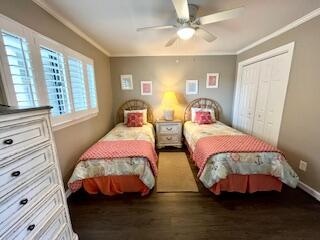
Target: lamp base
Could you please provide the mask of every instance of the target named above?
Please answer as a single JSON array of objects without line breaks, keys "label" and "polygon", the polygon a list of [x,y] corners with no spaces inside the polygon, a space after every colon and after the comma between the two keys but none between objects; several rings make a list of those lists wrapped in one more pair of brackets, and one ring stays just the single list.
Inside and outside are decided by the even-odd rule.
[{"label": "lamp base", "polygon": [[174,110],[172,109],[167,109],[163,111],[163,116],[164,120],[170,121],[174,120]]}]

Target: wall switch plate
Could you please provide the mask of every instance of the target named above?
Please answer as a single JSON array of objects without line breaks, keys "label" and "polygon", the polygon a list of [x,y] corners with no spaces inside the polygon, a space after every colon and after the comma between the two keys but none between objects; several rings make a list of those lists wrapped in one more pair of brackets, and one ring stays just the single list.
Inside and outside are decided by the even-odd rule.
[{"label": "wall switch plate", "polygon": [[299,169],[303,171],[306,171],[307,167],[307,162],[306,162],[302,160],[300,160]]}]

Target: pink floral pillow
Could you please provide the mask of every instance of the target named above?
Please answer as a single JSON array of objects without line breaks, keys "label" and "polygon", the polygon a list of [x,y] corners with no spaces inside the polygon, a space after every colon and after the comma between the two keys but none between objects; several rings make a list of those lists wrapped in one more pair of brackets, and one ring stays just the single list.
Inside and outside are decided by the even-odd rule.
[{"label": "pink floral pillow", "polygon": [[212,124],[214,121],[212,119],[211,113],[208,111],[197,111],[196,114],[195,118],[195,122],[199,124]]},{"label": "pink floral pillow", "polygon": [[143,125],[143,113],[139,112],[131,112],[133,113],[128,113],[127,118],[127,126],[130,127],[142,127]]}]

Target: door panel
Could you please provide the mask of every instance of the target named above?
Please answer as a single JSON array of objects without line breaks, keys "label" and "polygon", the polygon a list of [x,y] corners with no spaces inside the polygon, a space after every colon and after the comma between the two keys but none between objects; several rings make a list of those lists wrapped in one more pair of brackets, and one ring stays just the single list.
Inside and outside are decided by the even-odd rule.
[{"label": "door panel", "polygon": [[277,145],[280,129],[282,116],[286,94],[287,87],[290,68],[290,62],[288,58],[288,54],[283,54],[273,58],[273,62],[272,73],[270,81],[270,88],[268,96],[268,100],[266,108],[266,120],[265,118],[266,124],[265,131],[265,140],[275,145]]},{"label": "door panel", "polygon": [[252,130],[254,116],[257,91],[259,81],[259,77],[260,63],[256,63],[254,64],[248,65],[243,68],[241,80],[242,80],[240,90],[239,111],[238,126],[240,130],[246,133],[251,134]]},{"label": "door panel", "polygon": [[282,54],[268,59],[261,62],[261,67],[258,91],[253,128],[252,134],[274,145],[277,145],[278,137],[280,129],[281,122],[287,86],[289,69],[290,68],[288,58],[288,54]]},{"label": "door panel", "polygon": [[254,121],[252,134],[262,139],[264,139],[265,133],[265,123],[267,112],[266,114],[266,109],[268,102],[270,86],[270,82],[272,74],[273,59],[272,58],[264,61],[260,63],[261,69],[260,67],[259,83],[256,103],[256,107],[254,117]]}]

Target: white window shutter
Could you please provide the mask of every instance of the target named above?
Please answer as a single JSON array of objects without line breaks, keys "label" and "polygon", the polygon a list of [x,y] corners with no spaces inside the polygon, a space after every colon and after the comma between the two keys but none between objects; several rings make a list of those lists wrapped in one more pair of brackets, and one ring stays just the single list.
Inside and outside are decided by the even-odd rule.
[{"label": "white window shutter", "polygon": [[68,96],[67,85],[64,66],[64,59],[62,53],[43,47],[40,47],[41,56],[45,81],[47,89],[49,104],[53,107],[52,112],[52,116],[57,116],[69,113],[70,111],[70,102]]},{"label": "white window shutter", "polygon": [[15,35],[5,31],[1,31],[5,51],[11,76],[17,104],[20,107],[34,107],[39,105],[38,93],[37,93],[33,75],[32,70],[32,63],[28,43],[25,38]]},{"label": "white window shutter", "polygon": [[97,102],[96,89],[95,82],[94,69],[92,64],[87,64],[87,74],[89,91],[90,103],[90,107],[92,108],[96,108],[97,106]]},{"label": "white window shutter", "polygon": [[71,83],[72,90],[73,102],[74,109],[76,112],[88,109],[87,99],[86,94],[86,90],[83,71],[83,66],[81,61],[75,58],[69,58],[68,61],[69,68],[69,72]]}]

